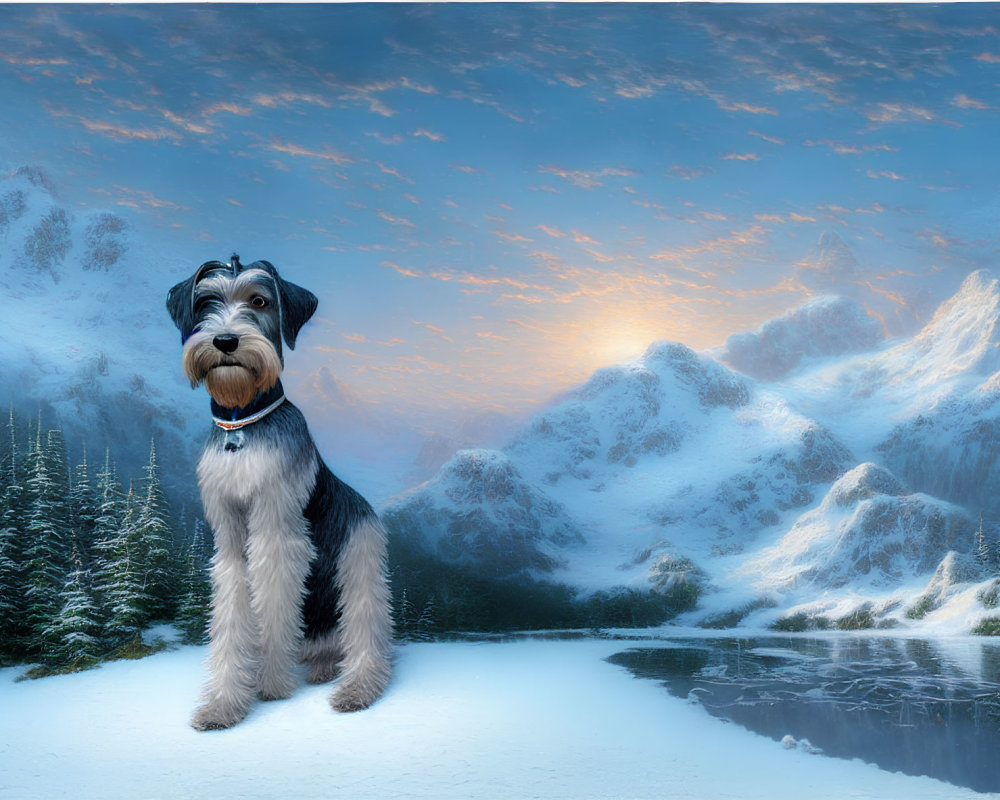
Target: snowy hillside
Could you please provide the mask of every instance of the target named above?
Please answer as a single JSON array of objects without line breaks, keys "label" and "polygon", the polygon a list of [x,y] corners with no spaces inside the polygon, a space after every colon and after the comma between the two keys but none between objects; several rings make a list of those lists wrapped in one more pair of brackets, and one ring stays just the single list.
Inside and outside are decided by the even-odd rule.
[{"label": "snowy hillside", "polygon": [[[927,326],[910,340],[882,342],[881,326],[853,302],[832,298],[816,300],[743,337],[733,337],[723,354],[758,375],[785,376],[781,382],[757,382],[677,343],[657,343],[636,361],[603,369],[534,418],[500,451],[462,452],[432,480],[394,499],[385,509],[394,530],[445,563],[462,563],[472,574],[510,575],[511,542],[544,542],[546,575],[535,570],[530,577],[570,587],[574,592],[656,592],[683,581],[699,587],[699,608],[691,619],[721,617],[735,621],[752,612],[756,623],[768,623],[823,597],[823,611],[846,616],[876,599],[883,604],[870,624],[918,624],[924,614],[903,613],[922,598],[936,570],[940,575],[934,597],[956,597],[955,582],[976,585],[994,568],[1000,502],[995,499],[1000,406],[998,282],[982,271],[970,276]],[[490,496],[477,490],[483,476],[456,464],[501,464],[510,490]],[[963,611],[962,633],[990,610],[981,604]],[[980,515],[985,515],[986,550],[972,561]],[[553,524],[582,538],[540,535]],[[471,526],[479,532],[475,542],[454,532]]]},{"label": "snowy hillside", "polygon": [[863,584],[879,587],[891,586],[911,576],[934,572],[943,553],[955,550],[969,550],[973,521],[957,507],[923,495],[910,494],[890,472],[867,462],[854,468],[836,481],[819,505],[803,514],[780,540],[743,565],[743,569],[760,581],[763,588],[788,588],[839,589],[849,585],[855,588]]},{"label": "snowy hillside", "polygon": [[123,474],[137,474],[147,455],[150,437],[155,435],[168,473],[175,464],[191,460],[186,421],[194,417],[196,402],[177,366],[176,341],[162,306],[167,282],[158,253],[137,244],[126,218],[107,211],[73,212],[61,205],[50,179],[43,170],[27,166],[0,179],[0,275],[7,300],[0,333],[0,364],[5,402],[11,402],[26,415],[41,413],[49,424],[61,423],[74,444],[85,443],[91,453],[102,453],[107,446],[118,456]]}]

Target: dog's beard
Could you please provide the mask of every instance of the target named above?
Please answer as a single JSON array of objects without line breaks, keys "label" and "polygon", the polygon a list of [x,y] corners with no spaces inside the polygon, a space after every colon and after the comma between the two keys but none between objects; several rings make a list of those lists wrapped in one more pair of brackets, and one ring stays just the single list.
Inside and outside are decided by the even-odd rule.
[{"label": "dog's beard", "polygon": [[241,334],[237,350],[230,354],[223,353],[212,343],[213,335],[198,333],[193,335],[185,346],[183,356],[183,368],[193,387],[203,382],[211,397],[220,405],[227,408],[242,408],[248,406],[258,395],[274,386],[281,374],[281,361],[274,347],[265,337],[255,334]]}]

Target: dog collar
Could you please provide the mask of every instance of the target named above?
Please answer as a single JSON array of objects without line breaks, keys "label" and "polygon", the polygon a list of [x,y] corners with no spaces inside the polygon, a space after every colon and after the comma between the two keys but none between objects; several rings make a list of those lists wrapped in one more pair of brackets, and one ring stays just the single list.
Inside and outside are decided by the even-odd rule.
[{"label": "dog collar", "polygon": [[242,419],[230,421],[220,419],[217,417],[213,416],[213,422],[219,427],[227,431],[231,431],[240,429],[256,422],[267,416],[279,407],[286,399],[283,393],[276,401],[260,411],[252,415]]}]

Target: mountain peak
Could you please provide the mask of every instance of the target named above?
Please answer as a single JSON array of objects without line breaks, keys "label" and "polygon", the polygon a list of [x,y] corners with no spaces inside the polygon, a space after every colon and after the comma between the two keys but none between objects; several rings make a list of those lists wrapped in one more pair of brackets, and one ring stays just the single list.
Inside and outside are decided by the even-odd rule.
[{"label": "mountain peak", "polygon": [[974,372],[984,378],[1000,370],[1000,292],[997,279],[987,270],[978,270],[966,277],[957,293],[941,305],[932,319],[906,347],[913,349],[926,370],[937,380],[963,372]]}]

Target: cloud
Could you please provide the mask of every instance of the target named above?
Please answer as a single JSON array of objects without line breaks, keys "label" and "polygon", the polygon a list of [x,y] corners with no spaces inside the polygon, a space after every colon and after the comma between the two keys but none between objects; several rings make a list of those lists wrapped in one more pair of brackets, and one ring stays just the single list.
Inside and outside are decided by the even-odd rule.
[{"label": "cloud", "polygon": [[585,86],[587,82],[577,78],[561,73],[557,73],[555,77],[558,80],[574,88],[579,88]]},{"label": "cloud", "polygon": [[513,234],[500,231],[493,231],[494,235],[504,240],[517,243],[528,242],[532,242],[533,240],[517,234]]},{"label": "cloud", "polygon": [[170,122],[175,125],[190,133],[195,133],[201,135],[206,135],[212,132],[211,127],[185,119],[177,114],[166,109],[160,109],[161,115]]},{"label": "cloud", "polygon": [[423,137],[435,142],[447,142],[447,137],[442,134],[437,133],[424,128],[419,128],[410,135],[414,137]]},{"label": "cloud", "polygon": [[382,173],[390,175],[412,185],[416,182],[411,178],[402,174],[397,168],[393,168],[386,165],[381,162],[377,162],[377,165]]},{"label": "cloud", "polygon": [[964,94],[958,94],[953,98],[952,103],[955,107],[964,109],[985,110],[990,110],[994,107],[980,100],[972,98]]},{"label": "cloud", "polygon": [[1000,54],[987,52],[983,52],[975,56],[975,60],[987,63],[993,63],[1000,64]]},{"label": "cloud", "polygon": [[770,143],[782,146],[786,144],[785,140],[777,137],[768,135],[752,130],[747,133]]},{"label": "cloud", "polygon": [[697,245],[677,248],[670,250],[664,250],[650,256],[649,259],[673,262],[681,261],[692,255],[715,252],[732,253],[745,246],[760,243],[765,232],[765,228],[761,225],[753,225],[742,230],[732,231],[729,235],[703,241]]},{"label": "cloud", "polygon": [[885,144],[864,144],[860,145],[839,143],[828,139],[822,139],[820,140],[806,140],[803,144],[808,147],[826,147],[838,154],[847,155],[854,155],[878,151],[893,152],[898,151],[898,148]]},{"label": "cloud", "polygon": [[439,336],[446,341],[453,342],[453,339],[446,335],[444,330],[437,326],[431,324],[425,321],[411,320],[412,324],[423,328]]},{"label": "cloud", "polygon": [[871,170],[867,170],[866,173],[867,177],[874,179],[885,179],[897,181],[905,180],[904,178],[894,171],[886,170],[877,171]]},{"label": "cloud", "polygon": [[[117,205],[135,208],[143,208],[162,209],[187,212],[190,208],[174,202],[157,197],[151,192],[145,190],[132,188],[120,185],[114,185],[114,189],[118,194]],[[112,192],[103,187],[98,189],[91,189],[94,193],[114,197]]]},{"label": "cloud", "polygon": [[719,99],[713,98],[721,109],[726,111],[748,113],[758,115],[769,115],[776,116],[780,113],[775,109],[765,106],[757,106],[741,102],[730,102],[720,98]]},{"label": "cloud", "polygon": [[326,108],[332,107],[332,103],[319,94],[290,91],[283,91],[272,94],[259,93],[252,98],[253,102],[260,106],[274,108],[280,105],[289,105],[297,103],[316,105]]},{"label": "cloud", "polygon": [[551,237],[556,238],[562,238],[568,235],[555,226],[539,225],[535,227]]},{"label": "cloud", "polygon": [[705,166],[690,167],[686,166],[676,165],[669,168],[668,172],[669,176],[678,178],[682,180],[693,180],[714,174],[715,170],[711,167]]},{"label": "cloud", "polygon": [[865,117],[872,122],[883,124],[902,124],[914,122],[936,122],[957,126],[958,124],[944,118],[928,108],[911,104],[881,102],[863,112]]},{"label": "cloud", "polygon": [[393,225],[410,228],[414,228],[417,226],[412,221],[404,217],[398,216],[382,209],[376,209],[376,214],[383,220]]},{"label": "cloud", "polygon": [[62,66],[69,65],[69,61],[62,57],[47,58],[39,57],[16,56],[8,53],[0,52],[0,59],[16,66],[41,67]]},{"label": "cloud", "polygon": [[383,261],[381,264],[392,269],[404,277],[419,278],[424,276],[421,272],[402,267],[395,263],[388,261]]},{"label": "cloud", "polygon": [[203,109],[202,114],[205,116],[212,116],[219,113],[228,113],[240,116],[247,116],[253,113],[252,109],[246,106],[242,106],[233,102],[219,101]]},{"label": "cloud", "polygon": [[64,108],[46,104],[46,109],[50,116],[74,120],[89,132],[107,138],[122,141],[138,141],[151,142],[167,140],[177,142],[181,140],[181,134],[176,131],[165,128],[131,127],[102,120],[91,119],[74,113]]},{"label": "cloud", "polygon": [[760,156],[755,153],[732,153],[721,157],[721,160],[752,161],[759,161],[761,160]]},{"label": "cloud", "polygon": [[354,159],[344,154],[333,150],[328,146],[322,150],[317,150],[304,146],[279,140],[275,140],[263,147],[269,150],[285,153],[292,156],[331,161],[338,165],[342,165],[354,163]]},{"label": "cloud", "polygon": [[596,171],[570,170],[551,165],[541,166],[537,167],[539,173],[555,175],[578,187],[589,190],[604,185],[601,179],[609,177],[625,177],[637,175],[634,171],[622,168],[604,168]]}]

